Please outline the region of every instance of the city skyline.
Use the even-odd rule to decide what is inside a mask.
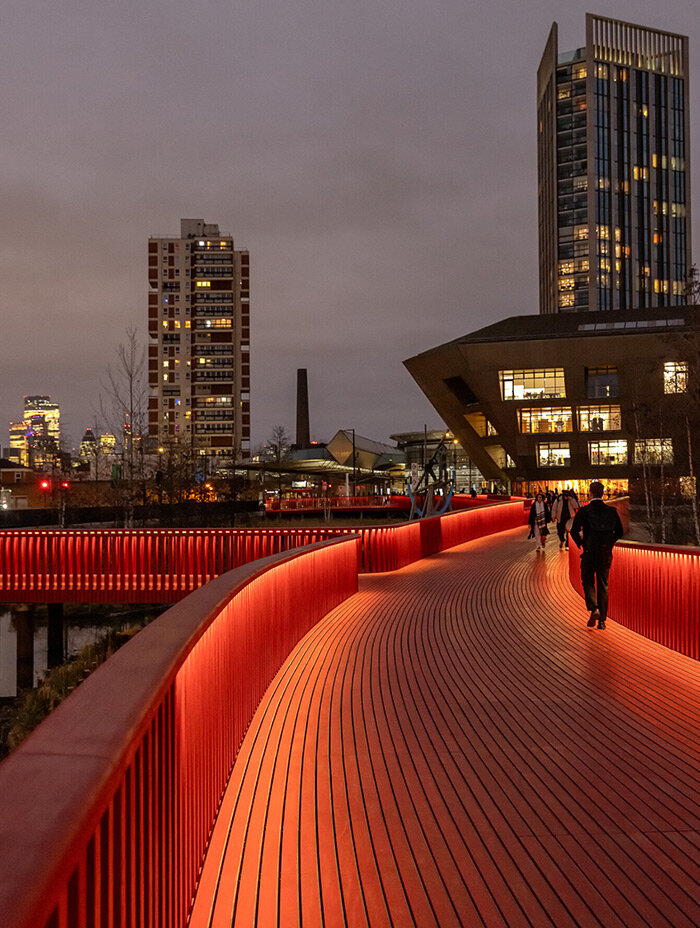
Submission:
[[[496,2],[486,10],[454,0],[429,9],[395,4],[296,4],[294,9],[263,3],[189,5],[160,2],[16,6],[6,14],[0,70],[5,85],[2,240],[4,355],[0,379],[0,408],[8,426],[22,394],[50,394],[60,404],[70,445],[76,446],[86,427],[94,425],[99,384],[128,328],[135,325],[147,346],[142,242],[174,228],[182,216],[211,216],[251,251],[255,313],[251,328],[253,448],[279,423],[293,433],[296,369],[308,368],[312,437],[323,440],[346,426],[380,441],[395,432],[439,425],[438,418],[404,370],[402,359],[506,316],[538,311],[535,71],[552,22],[559,22],[559,48],[579,46],[586,11],[690,36],[691,148],[698,145],[695,3],[685,0],[665,4],[626,1],[584,9],[567,0],[531,10],[514,2]]]

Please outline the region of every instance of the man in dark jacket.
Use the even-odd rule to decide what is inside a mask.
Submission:
[[[617,510],[603,502],[604,486],[598,481],[594,481],[589,487],[590,503],[576,512],[570,534],[577,546],[584,549],[581,558],[581,578],[587,607],[591,614],[586,625],[591,628],[597,625],[597,629],[605,629],[608,601],[608,580],[612,557],[613,546],[623,534],[623,528]]]

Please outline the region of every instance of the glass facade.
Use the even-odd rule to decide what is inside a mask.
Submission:
[[[570,450],[568,442],[547,442],[538,444],[537,449],[537,458],[538,466],[542,467],[557,466],[570,466]]]
[[[578,408],[579,422],[579,427],[581,431],[616,431],[621,429],[621,411],[619,406],[583,406]]]
[[[556,265],[551,276],[541,269],[541,287],[554,277],[553,293],[541,293],[541,312],[599,311],[684,304],[686,279],[689,266],[689,205],[686,194],[686,167],[689,163],[687,131],[687,38],[587,15],[587,46],[559,56],[548,80],[555,91],[556,125],[550,137],[544,131],[540,105],[540,217],[550,215],[542,198],[556,199],[556,227],[551,245],[540,244],[540,262],[552,263],[551,249],[556,245]],[[547,147],[556,149],[554,168],[546,156]],[[540,102],[551,99],[540,85]],[[556,172],[556,178],[543,178],[543,171]]]
[[[683,80],[647,70],[597,62],[593,70],[594,128],[594,163],[595,215],[588,224],[595,227],[595,243],[590,236],[590,247],[595,246],[595,309],[602,310],[682,304],[686,271],[685,149],[683,103]]]
[[[687,392],[688,380],[688,366],[687,362],[675,362],[671,361],[664,364],[663,378],[664,384],[664,393],[668,394],[677,393],[683,393]]]
[[[557,171],[558,259],[558,311],[588,310],[589,261],[588,222],[587,130],[586,67],[578,61],[557,69],[556,79],[557,93],[557,124],[556,129]]]
[[[499,371],[501,394],[502,400],[512,400],[554,398],[565,398],[565,387],[564,370],[560,368],[551,369],[535,369],[505,370]]]
[[[561,432],[570,432],[573,428],[572,411],[570,407],[541,407],[537,408],[522,408],[518,410],[520,430],[523,433]]]
[[[673,444],[672,439],[668,438],[662,439],[648,439],[636,440],[634,443],[634,464],[658,465],[663,461],[664,464],[673,464]]]
[[[626,440],[607,440],[603,441],[593,441],[589,442],[589,460],[592,465],[608,465],[627,464],[627,456],[628,448]]]

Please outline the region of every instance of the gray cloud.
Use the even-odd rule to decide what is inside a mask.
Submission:
[[[177,233],[180,216],[201,216],[220,225],[252,252],[252,410],[255,441],[264,439],[277,422],[293,428],[295,368],[309,367],[313,430],[323,439],[343,424],[380,439],[399,429],[437,424],[436,416],[401,366],[403,358],[512,313],[537,311],[536,239],[535,72],[552,19],[559,20],[562,47],[583,39],[584,10],[573,0],[550,3],[392,0],[294,0],[204,0],[196,5],[179,0],[12,1],[6,5],[0,42],[3,142],[0,152],[0,304],[3,322],[3,363],[0,367],[0,433],[19,412],[25,392],[51,392],[62,405],[74,440],[90,420],[101,376],[129,324],[145,330],[147,236]],[[669,0],[662,9],[652,0],[619,0],[611,15],[690,34],[692,51],[698,47],[697,0]],[[692,113],[696,154],[699,119]]]

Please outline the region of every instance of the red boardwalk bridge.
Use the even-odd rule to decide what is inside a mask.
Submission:
[[[576,555],[553,549],[538,557],[527,539],[521,502],[408,525],[387,562],[403,562],[383,573],[357,575],[363,556],[360,537],[340,538],[252,562],[206,584],[163,614],[88,679],[0,768],[0,923],[5,928],[89,926],[406,926],[695,926],[700,923],[700,556],[696,552],[619,544],[613,565],[608,629],[586,629],[587,612],[575,587]]]

